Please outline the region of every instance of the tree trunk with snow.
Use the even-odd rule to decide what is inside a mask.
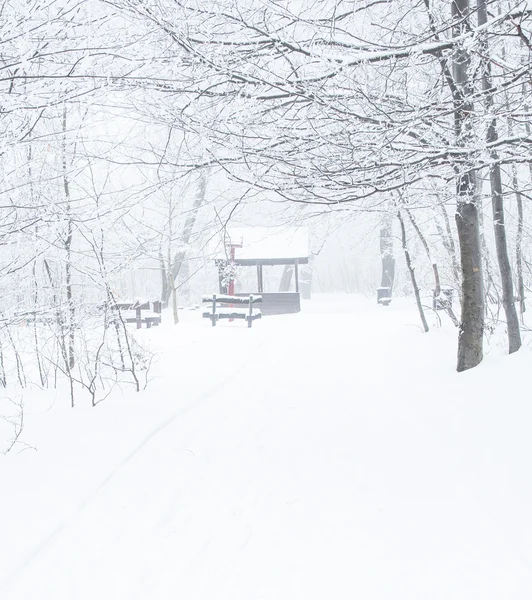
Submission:
[[[523,204],[522,195],[519,189],[516,166],[515,163],[512,167],[512,176],[516,199],[518,216],[516,242],[516,260],[517,282],[517,290],[519,303],[521,323],[524,323],[524,314],[526,310],[525,295],[525,290],[523,272],[523,255],[522,251],[523,231],[524,222],[523,209]]]
[[[456,221],[460,248],[462,281],[462,307],[458,346],[457,371],[463,371],[478,365],[483,360],[484,301],[481,246],[479,224],[479,213],[475,195],[476,178],[469,164],[459,166],[460,171],[457,175],[456,185],[457,201]],[[456,87],[453,91],[454,119],[456,142],[459,147],[468,146],[472,140],[470,117],[473,111],[472,96],[473,91],[469,75],[471,62],[469,50],[459,43],[453,51],[453,79]],[[453,34],[458,37],[468,30],[468,17],[470,9],[469,0],[454,0],[452,4]]]
[[[490,174],[491,194],[495,239],[496,250],[501,280],[503,308],[506,316],[509,347],[509,353],[516,352],[521,346],[521,339],[519,322],[515,305],[511,267],[508,252],[505,222],[501,169],[497,150],[490,149],[489,153],[491,160],[489,172]],[[489,52],[487,39],[483,37],[482,42],[482,88],[485,94],[485,102],[487,113],[491,112],[494,106],[492,88],[491,65],[488,58]],[[498,141],[497,123],[496,119],[492,118],[489,123],[486,138],[487,144],[491,147]],[[484,26],[487,22],[487,9],[485,0],[477,0],[478,10],[478,24]]]
[[[445,230],[443,228],[440,223],[439,219],[435,216],[435,223],[443,245],[450,258],[452,268],[453,278],[457,287],[458,294],[461,298],[461,281],[459,263],[457,255],[453,232],[451,228],[451,223],[444,204],[440,204],[440,211],[444,222]]]
[[[425,316],[420,296],[420,292],[415,275],[415,272],[408,249],[407,244],[406,231],[401,212],[400,208],[397,213],[397,217],[399,221],[401,230],[401,240],[407,266],[413,287],[415,297],[424,332],[428,332],[429,328]]]
[[[389,288],[389,296],[391,298],[395,275],[395,261],[393,253],[392,220],[391,215],[386,215],[381,225],[379,239],[380,237],[380,245],[381,265],[382,269],[381,274],[381,279],[380,288]]]
[[[406,213],[424,248],[427,255],[428,259],[432,266],[434,277],[435,286],[434,291],[434,298],[439,302],[441,295],[441,285],[438,267],[436,262],[432,260],[430,248],[427,241],[420,228],[416,222],[410,210],[406,209]],[[443,303],[444,308],[454,325],[458,326],[459,324],[452,308],[452,302],[445,300]]]
[[[75,323],[76,313],[73,292],[72,269],[72,256],[73,224],[72,209],[70,189],[70,183],[67,165],[67,107],[65,103],[63,106],[62,129],[63,133],[62,148],[62,166],[63,186],[65,198],[65,213],[67,221],[67,227],[66,236],[64,240],[64,246],[66,255],[65,262],[65,282],[68,316],[66,320],[68,329],[68,340],[65,345],[65,362],[68,363],[66,368],[69,373],[74,368],[75,362]]]

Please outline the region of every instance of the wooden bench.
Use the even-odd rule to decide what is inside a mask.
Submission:
[[[250,329],[253,321],[262,317],[262,313],[259,311],[253,312],[254,304],[263,302],[261,296],[250,295],[248,297],[220,295],[214,294],[211,296],[203,296],[202,303],[212,303],[210,312],[203,312],[202,317],[210,319],[213,327],[220,319],[239,320],[246,320]],[[245,310],[240,310],[236,309],[231,306],[219,310],[219,305],[240,305]]]
[[[156,301],[141,303],[137,301],[133,303],[118,303],[111,306],[111,308],[123,311],[135,311],[135,317],[127,317],[123,318],[124,322],[129,323],[136,323],[137,329],[141,328],[143,323],[148,328],[159,326],[161,323],[161,318],[162,306],[160,301]],[[156,314],[150,316],[143,316],[141,311],[149,311]]]

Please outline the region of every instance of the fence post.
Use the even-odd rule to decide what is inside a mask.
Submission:
[[[249,305],[248,324],[248,328],[250,328],[252,327],[253,317],[253,295],[250,295],[249,298]]]
[[[216,326],[216,294],[213,294],[212,311],[212,316],[211,318],[213,327]]]
[[[141,309],[139,305],[135,308],[136,314],[136,325],[137,329],[141,329],[142,325]]]

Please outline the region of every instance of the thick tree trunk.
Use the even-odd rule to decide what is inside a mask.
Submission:
[[[460,248],[462,280],[462,312],[459,332],[457,370],[462,371],[477,366],[483,359],[484,301],[478,207],[475,198],[475,177],[467,165],[461,165],[461,170],[457,175],[456,189],[457,193],[457,204],[456,221]],[[456,142],[458,146],[467,146],[472,140],[470,117],[473,109],[471,97],[472,89],[469,73],[471,61],[469,50],[460,45],[456,45],[453,56],[453,72],[456,88],[453,95]],[[457,37],[463,34],[468,29],[469,0],[454,0],[452,4],[452,16],[454,21],[453,34]]]
[[[507,324],[509,348],[509,353],[516,352],[521,346],[521,339],[519,322],[515,305],[511,267],[508,252],[505,222],[501,171],[498,154],[495,150],[490,150],[490,156],[491,160],[490,173],[491,195],[496,249],[501,280],[503,307],[505,312]],[[488,114],[493,107],[493,97],[489,91],[492,87],[491,66],[488,59],[489,48],[487,41],[484,37],[482,45],[483,49],[482,70],[482,88],[485,94],[485,103]],[[498,138],[496,118],[492,118],[488,126],[486,141],[490,144],[494,144]],[[478,12],[478,25],[484,25],[487,21],[486,0],[477,0]]]
[[[459,194],[459,203],[457,208],[456,219],[459,237],[461,259],[462,281],[462,311],[459,335],[458,358],[457,370],[462,371],[477,366],[483,359],[484,304],[484,298],[482,272],[480,235],[478,225],[478,209],[475,203],[462,201]]]
[[[407,245],[406,232],[403,219],[400,210],[398,210],[397,217],[400,223],[402,245],[406,262],[412,283],[418,309],[424,332],[428,332],[429,328],[425,316],[420,296],[420,292],[416,280],[414,267],[413,267]]]

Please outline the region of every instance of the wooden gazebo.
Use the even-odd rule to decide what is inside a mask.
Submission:
[[[236,228],[227,231],[223,241],[222,250],[218,252],[215,260],[220,272],[220,293],[228,293],[227,287],[223,285],[223,271],[226,266],[231,263],[238,267],[255,267],[257,274],[257,286],[255,290],[236,290],[237,295],[261,294],[262,298],[261,312],[265,315],[283,314],[300,312],[301,307],[299,285],[299,265],[308,264],[308,231],[303,228],[260,228]],[[294,265],[294,291],[284,292],[270,292],[264,290],[264,282],[263,271],[264,267]]]

